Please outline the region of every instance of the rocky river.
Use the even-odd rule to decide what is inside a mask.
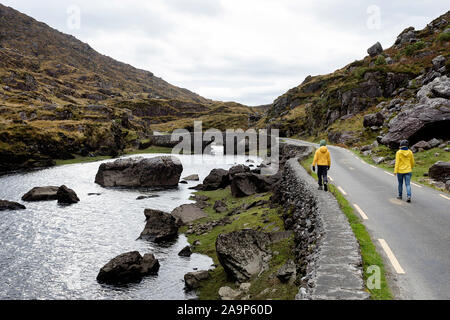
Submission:
[[[186,184],[179,184],[177,188],[165,190],[104,188],[94,182],[101,161],[60,166],[32,172],[13,174],[0,177],[0,199],[16,201],[27,205],[25,210],[0,212],[0,299],[195,299],[195,294],[184,290],[183,274],[191,271],[211,268],[212,258],[195,253],[188,257],[181,257],[177,254],[188,242],[183,234],[170,243],[156,243],[138,238],[145,225],[144,209],[149,208],[170,212],[179,205],[192,202],[189,198],[193,190],[187,189],[199,183],[191,180]],[[117,286],[99,284],[96,280],[99,269],[112,258],[122,253],[137,250],[142,254],[153,253],[161,265],[158,274],[146,277],[139,283]],[[217,155],[177,155],[183,166],[182,177],[197,173],[202,181],[214,167],[228,169],[237,163],[244,163],[248,157],[219,155],[221,151],[216,149]],[[60,205],[55,201],[21,202],[22,195],[35,186],[64,185],[76,191],[80,201],[69,206]],[[157,154],[141,155],[147,158],[158,156]],[[138,200],[139,196],[152,196]]]

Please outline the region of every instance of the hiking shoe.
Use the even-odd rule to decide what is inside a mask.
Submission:
[[[320,186],[319,185],[318,190],[323,190],[322,186]]]
[[[324,191],[328,191],[328,187],[327,184],[324,184]]]
[[[411,197],[408,197],[406,202],[411,203]]]
[[[402,200],[402,196],[397,196],[397,199]]]

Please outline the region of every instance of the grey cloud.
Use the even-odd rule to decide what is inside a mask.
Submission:
[[[180,12],[187,13],[195,15],[203,15],[212,16],[220,14],[222,9],[221,1],[215,0],[165,0],[164,3],[169,6],[172,10]]]

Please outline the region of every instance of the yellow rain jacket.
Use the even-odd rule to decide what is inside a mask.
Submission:
[[[330,154],[326,146],[321,146],[315,153],[315,154],[312,166],[313,165],[314,167],[316,164],[320,166],[331,166],[331,161]]]
[[[398,150],[396,154],[395,166],[394,173],[402,173],[400,174],[412,172],[412,170],[415,164],[415,162],[413,154],[411,150]]]

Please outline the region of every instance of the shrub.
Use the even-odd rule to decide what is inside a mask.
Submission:
[[[420,41],[413,43],[409,45],[405,48],[405,54],[409,56],[413,55],[416,51],[423,49],[426,46],[425,43],[426,42]]]
[[[386,64],[386,60],[384,56],[380,55],[379,55],[375,61],[375,65],[384,65]]]
[[[450,40],[450,32],[443,32],[439,34],[437,38],[438,40],[438,41],[442,42],[446,42]]]

